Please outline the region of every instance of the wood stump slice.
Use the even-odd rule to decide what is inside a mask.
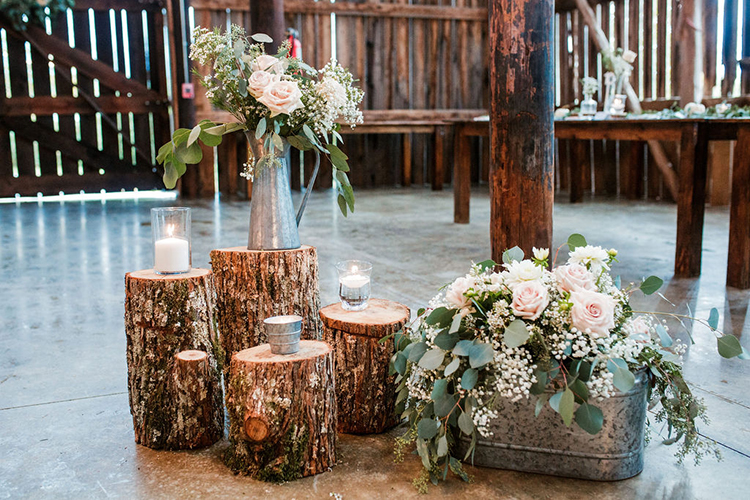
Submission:
[[[335,464],[336,433],[336,411],[333,350],[326,342],[302,340],[297,354],[279,355],[271,353],[269,344],[265,344],[241,351],[232,357],[226,402],[230,423],[229,437],[231,444],[226,455],[226,463],[233,471],[266,481],[283,482],[324,472]]]
[[[336,363],[336,393],[338,408],[338,432],[357,434],[379,433],[395,425],[398,421],[395,412],[395,375],[389,375],[389,362],[394,350],[394,343],[392,338],[380,344],[380,339],[401,330],[410,317],[410,312],[407,307],[392,301],[380,299],[370,299],[367,308],[361,311],[346,311],[337,303],[324,307],[320,312],[324,327],[322,338],[333,346]]]
[[[125,325],[127,340],[128,388],[136,442],[153,449],[189,449],[209,445],[222,438],[224,414],[220,378],[223,355],[217,334],[214,315],[215,293],[212,272],[204,269],[193,269],[188,273],[173,275],[158,275],[151,270],[139,271],[126,274]]]
[[[211,265],[216,279],[217,295],[217,314],[227,366],[235,353],[265,343],[266,339],[263,320],[271,316],[284,315],[300,315],[303,319],[302,339],[319,340],[322,329],[318,315],[320,307],[317,252],[315,247],[303,246],[299,249],[270,251],[248,250],[244,247],[213,250],[211,254]]]

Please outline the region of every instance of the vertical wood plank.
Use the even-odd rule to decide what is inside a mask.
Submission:
[[[746,189],[750,184],[750,127],[742,126],[738,132],[738,139],[735,147],[732,183],[738,189],[733,189],[730,212],[729,248],[728,253],[727,278],[727,285],[742,289],[750,288],[750,233],[748,229],[750,225],[750,189]]]

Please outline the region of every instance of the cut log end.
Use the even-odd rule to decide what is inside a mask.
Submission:
[[[311,360],[327,354],[332,351],[332,347],[326,343],[319,341],[301,340],[299,352],[291,354],[275,354],[272,352],[269,344],[265,344],[241,351],[234,356],[237,361],[242,363],[251,364],[267,363],[269,364],[291,362],[297,362],[305,360]]]
[[[194,363],[197,364],[208,360],[208,356],[206,352],[195,350],[189,350],[180,352],[176,356],[177,362],[189,364]]]
[[[410,310],[404,305],[386,299],[370,299],[367,309],[359,311],[348,311],[343,308],[340,303],[335,303],[320,309],[320,316],[326,328],[343,331],[355,335],[362,335],[374,337],[380,337],[401,329],[406,321],[410,319]]]
[[[265,419],[252,415],[247,415],[245,419],[244,426],[245,437],[248,441],[257,442],[255,443],[261,442],[267,438],[269,434],[269,428]]]

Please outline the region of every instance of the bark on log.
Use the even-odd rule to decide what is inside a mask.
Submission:
[[[301,341],[300,351],[291,355],[278,355],[271,353],[268,343],[241,351],[232,357],[226,402],[230,423],[229,435],[231,444],[225,455],[227,465],[234,471],[261,480],[273,482],[284,482],[326,471],[335,464],[336,430],[336,410],[333,351],[330,345],[318,341]]]
[[[212,274],[208,269],[193,269],[189,273],[177,275],[158,275],[151,270],[126,273],[125,325],[127,341],[128,387],[136,442],[153,449],[188,449],[210,445],[223,437],[223,410],[220,380],[222,353],[214,319],[215,292]],[[195,350],[203,352],[205,357],[194,354]]]
[[[389,362],[394,350],[393,339],[380,343],[381,338],[401,330],[410,317],[410,309],[398,303],[380,299],[371,299],[366,309],[362,311],[345,311],[338,302],[321,309],[320,314],[323,321],[323,340],[333,345],[336,364],[336,397],[338,408],[338,432],[357,434],[380,433],[398,423],[395,411],[395,375],[389,376]]]
[[[211,264],[216,281],[217,297],[217,316],[222,343],[225,353],[225,366],[228,366],[233,354],[266,342],[263,320],[271,316],[296,314],[304,318],[301,339],[320,340],[321,325],[318,315],[320,305],[318,279],[317,250],[313,247],[303,245],[300,249],[271,251],[254,251],[241,247],[215,250],[211,251]]]

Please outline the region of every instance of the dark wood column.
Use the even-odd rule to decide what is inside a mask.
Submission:
[[[529,256],[533,247],[551,247],[552,239],[554,150],[553,107],[554,94],[553,67],[553,34],[554,0],[489,0],[490,84],[490,185],[491,213],[490,232],[493,258],[498,262],[504,249],[518,244]]]
[[[266,47],[266,51],[274,54],[276,49],[283,40],[285,35],[284,4],[283,0],[250,0],[250,18],[251,30],[249,34],[262,33],[268,34],[275,41],[270,47]]]

